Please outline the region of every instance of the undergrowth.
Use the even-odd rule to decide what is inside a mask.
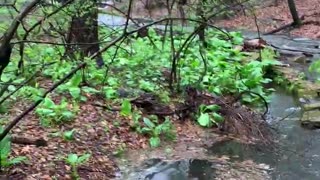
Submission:
[[[122,103],[120,115],[131,117],[131,125],[136,132],[150,137],[150,145],[155,147],[160,145],[160,138],[164,135],[173,134],[172,122],[168,117],[163,121],[153,117],[144,116],[132,108],[128,99],[142,92],[152,93],[158,95],[163,103],[170,103],[171,99],[168,84],[168,76],[166,72],[170,72],[172,60],[171,45],[169,40],[163,41],[161,36],[158,36],[154,30],[150,28],[149,32],[150,38],[130,38],[108,49],[103,55],[104,60],[107,67],[98,70],[94,61],[87,59],[80,59],[76,60],[60,59],[65,50],[60,46],[33,44],[25,47],[25,65],[23,74],[16,76],[17,66],[19,58],[17,51],[14,51],[13,58],[2,77],[2,83],[13,81],[6,94],[15,90],[18,86],[17,84],[23,82],[35,72],[43,68],[39,76],[22,88],[11,97],[11,101],[21,100],[36,101],[47,87],[43,86],[56,82],[64,76],[81,61],[88,62],[85,71],[76,73],[68,82],[62,85],[54,92],[53,96],[47,97],[35,111],[40,120],[40,124],[46,126],[53,126],[71,122],[75,119],[81,103],[86,102],[88,98],[97,95],[107,101]],[[179,78],[181,87],[191,85],[217,96],[228,94],[238,94],[249,90],[258,94],[267,99],[269,90],[263,87],[272,80],[264,76],[267,69],[272,65],[277,64],[274,52],[268,49],[262,49],[262,60],[250,59],[251,56],[235,47],[243,44],[243,36],[237,32],[230,32],[231,40],[226,34],[219,31],[208,30],[206,35],[208,48],[204,49],[197,38],[188,44],[188,47],[181,52],[177,65]],[[198,121],[201,126],[209,127],[224,120],[216,111],[209,114],[204,111],[209,108],[220,108],[212,106],[208,107],[202,106],[198,113]],[[254,104],[261,102],[259,97],[247,95],[242,98],[243,102]],[[174,37],[174,45],[179,48],[186,39],[187,35]],[[61,101],[55,102],[52,98],[60,95]],[[101,35],[108,34],[108,30],[100,29]],[[100,40],[110,40],[108,37]]]

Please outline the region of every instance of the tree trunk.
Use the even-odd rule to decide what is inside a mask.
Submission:
[[[97,0],[93,0],[89,1],[85,1],[81,9],[77,12],[75,16],[73,16],[71,22],[67,38],[67,43],[80,44],[76,45],[67,46],[66,51],[66,55],[74,55],[75,50],[80,50],[81,58],[88,57],[93,54],[99,51],[99,46],[98,41],[99,43],[98,32],[98,19]],[[96,59],[96,62],[99,68],[104,65],[104,63],[101,54],[99,54]]]
[[[293,19],[293,24],[297,26],[301,25],[301,23],[302,23],[300,18],[299,17],[298,13],[296,9],[296,6],[294,0],[288,0],[288,4],[290,11],[291,14]]]
[[[199,20],[202,21],[206,22],[207,20],[203,18],[205,17],[203,7],[204,4],[207,3],[207,0],[201,0],[198,2],[198,6],[196,11],[196,15],[197,15]],[[199,39],[202,43],[205,48],[207,47],[207,43],[205,37],[205,32],[207,25],[205,23],[201,23],[201,25],[199,27],[198,35]]]

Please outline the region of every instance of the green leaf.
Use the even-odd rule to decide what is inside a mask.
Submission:
[[[81,90],[79,87],[70,87],[69,90],[70,95],[74,98],[76,99],[80,98]]]
[[[82,76],[81,73],[77,73],[72,79],[71,82],[71,86],[74,87],[78,87],[80,84],[82,80]]]
[[[85,102],[87,101],[87,97],[85,96],[80,96],[80,101]]]
[[[144,134],[151,134],[152,133],[152,129],[151,129],[147,127],[143,127],[141,130],[141,133]]]
[[[54,114],[55,115],[54,111],[51,109],[41,108],[37,108],[36,111],[39,115],[50,116],[52,116]]]
[[[0,107],[0,114],[3,114],[8,112],[8,110],[7,106],[6,106],[3,104],[1,104]]]
[[[206,105],[202,104],[199,106],[199,112],[202,113],[206,110]]]
[[[73,136],[75,129],[73,129],[69,131],[65,131],[63,134],[63,136],[65,140],[70,140],[68,141],[73,140],[74,136]]]
[[[215,112],[221,109],[220,106],[213,104],[211,105],[206,106],[206,109],[211,111]]]
[[[148,81],[142,80],[140,80],[139,83],[139,88],[141,88],[143,90],[150,92],[154,91],[156,88],[155,84],[152,83]]]
[[[109,88],[107,89],[105,89],[105,95],[107,99],[112,99],[116,97],[117,95],[117,91],[115,89]]]
[[[99,93],[99,91],[94,88],[90,87],[83,87],[82,89],[84,92],[92,94]]]
[[[8,163],[10,164],[8,165],[12,165],[19,164],[19,163],[27,161],[27,157],[23,156],[20,156],[10,159]]]
[[[148,126],[150,128],[154,128],[155,126],[155,124],[148,118],[144,117],[143,120],[144,124]]]
[[[78,158],[78,159],[77,163],[80,164],[81,164],[87,161],[91,156],[91,154],[85,154],[81,156]]]
[[[66,119],[71,119],[75,117],[73,116],[75,116],[73,112],[69,111],[63,111],[62,114],[63,118]]]
[[[1,159],[8,157],[11,151],[11,143],[10,138],[8,135],[1,141],[0,142],[0,151],[1,149],[0,153]]]
[[[160,146],[160,142],[161,142],[159,137],[151,137],[149,140],[150,146],[153,148]]]
[[[67,161],[70,165],[76,165],[76,164],[78,160],[78,155],[76,154],[68,154]]]
[[[155,136],[157,136],[161,134],[161,132],[165,130],[165,125],[164,127],[162,123],[161,125],[156,126],[153,133],[154,133]]]
[[[55,107],[55,103],[48,97],[47,96],[44,100],[43,105],[44,106],[47,108],[54,108]]]
[[[122,102],[121,109],[121,110],[120,114],[124,116],[128,116],[131,115],[131,107],[132,109],[130,101],[126,99]]]
[[[209,127],[211,124],[210,117],[208,113],[201,113],[197,120],[200,125],[204,127]]]
[[[16,87],[12,85],[9,85],[8,87],[8,91],[11,91],[12,92],[16,90]]]
[[[224,119],[220,114],[216,113],[212,113],[213,117],[213,121],[217,123],[220,123],[224,121]]]

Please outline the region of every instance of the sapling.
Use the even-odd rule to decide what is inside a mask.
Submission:
[[[89,158],[90,158],[91,154],[84,154],[80,156],[76,155],[78,154],[69,154],[67,158],[66,157],[65,162],[71,166],[71,175],[74,180],[76,180],[80,179],[78,172],[78,166],[85,163]]]

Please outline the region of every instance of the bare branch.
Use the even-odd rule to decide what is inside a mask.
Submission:
[[[27,4],[27,5],[18,15],[14,20],[11,25],[7,30],[2,38],[2,43],[0,47],[0,50],[4,48],[5,48],[6,45],[9,44],[15,33],[20,23],[27,15],[41,0],[34,0]]]

